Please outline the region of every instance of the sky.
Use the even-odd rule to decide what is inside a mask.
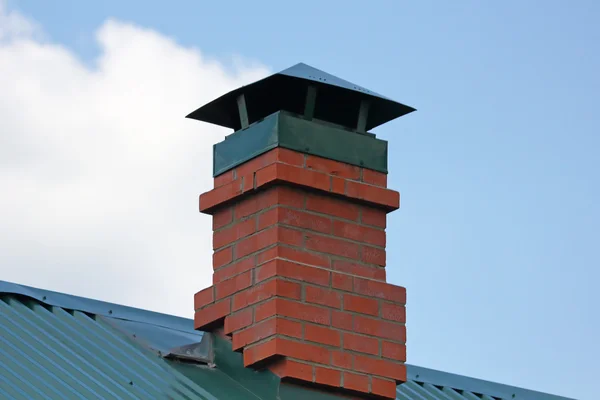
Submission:
[[[184,118],[186,114],[225,92],[288,67],[301,61],[414,107],[418,111],[373,130],[389,143],[389,187],[402,192],[402,207],[388,219],[388,282],[407,287],[408,363],[579,399],[595,400],[600,349],[599,238],[600,152],[600,3],[594,0],[562,1],[363,1],[243,2],[149,1],[57,2],[0,0],[0,183],[0,279],[192,318],[194,293],[211,283],[211,217],[197,213],[198,195],[211,187],[212,144],[221,141],[228,130]]]

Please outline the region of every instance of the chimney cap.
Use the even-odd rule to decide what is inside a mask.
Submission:
[[[186,117],[238,130],[242,128],[241,113],[239,106],[239,98],[243,95],[247,123],[252,124],[275,112],[283,110],[301,114],[306,112],[311,87],[316,88],[316,104],[312,105],[311,117],[355,129],[364,105],[368,104],[368,113],[362,127],[366,131],[416,110],[415,109],[374,92],[303,63],[299,63],[293,66],[248,85],[239,88],[225,94],[192,112]]]

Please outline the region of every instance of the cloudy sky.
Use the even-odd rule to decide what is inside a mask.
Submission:
[[[409,363],[582,399],[596,399],[595,374],[600,353],[599,237],[600,61],[600,4],[595,1],[479,2],[379,2],[308,2],[291,10],[274,1],[214,4],[177,1],[167,7],[143,1],[89,3],[70,1],[58,3],[0,0],[0,273],[0,279],[191,318],[193,293],[211,283],[211,219],[197,212],[197,196],[210,187],[212,144],[221,141],[227,130],[183,118],[188,112],[229,90],[301,61],[416,107],[419,111],[374,131],[390,143],[390,186],[402,192],[402,209],[391,215],[388,225],[388,280],[408,289]]]
[[[0,142],[0,174],[5,191],[0,201],[2,251],[0,257],[2,279],[190,317],[192,293],[211,283],[211,241],[210,218],[197,213],[197,195],[211,184],[211,144],[220,140],[225,133],[221,129],[183,119],[187,112],[222,93],[266,74],[267,68],[239,63],[227,71],[220,61],[204,55],[198,50],[183,47],[158,32],[126,22],[107,20],[94,33],[101,51],[92,68],[65,46],[52,41],[36,22],[6,8],[0,11],[0,117],[2,123]]]

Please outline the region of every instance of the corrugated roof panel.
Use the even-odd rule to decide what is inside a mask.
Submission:
[[[338,399],[336,395],[325,392],[309,392],[304,388],[287,385],[273,386],[279,380],[271,373],[248,370],[243,367],[240,354],[229,351],[230,345],[213,348],[230,361],[216,362],[216,368],[200,363],[184,363],[163,358],[171,349],[201,342],[204,333],[193,330],[193,321],[152,312],[22,286],[0,281],[0,399],[173,399],[177,400],[264,399],[296,400],[308,397],[331,400]],[[414,366],[408,365],[408,381],[397,388],[397,400],[570,400],[565,398]],[[201,358],[208,360],[212,350],[205,354],[201,348]]]
[[[13,399],[156,399],[163,398],[187,400],[197,399],[214,400],[221,398],[218,394],[235,391],[241,399],[246,391],[239,387],[220,371],[206,366],[195,366],[195,372],[200,371],[205,376],[199,376],[199,381],[193,381],[173,367],[172,363],[163,359],[151,351],[138,346],[99,318],[77,311],[70,311],[57,307],[43,305],[33,300],[18,298],[14,296],[2,296],[0,303],[0,391],[2,398]]]

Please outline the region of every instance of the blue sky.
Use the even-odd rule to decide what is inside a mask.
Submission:
[[[239,64],[264,66],[274,72],[302,61],[412,106],[419,111],[374,130],[376,134],[390,142],[390,186],[402,193],[402,209],[390,215],[388,226],[388,281],[408,288],[408,359],[413,364],[582,399],[593,399],[600,348],[599,240],[600,212],[598,207],[600,132],[600,3],[596,1],[414,2],[388,1],[220,2],[171,1],[36,2],[9,0],[5,8],[37,23],[44,33],[43,41],[60,46],[91,70],[98,67],[101,50],[96,31],[110,19],[152,30],[187,49],[194,48],[226,70],[235,71]],[[201,104],[183,103],[178,107],[181,118]],[[195,169],[195,174],[211,175],[209,170]],[[176,103],[179,99],[165,98],[163,102]],[[158,56],[151,64],[164,62]],[[197,212],[192,201],[189,212]],[[89,259],[97,258],[90,248]]]

